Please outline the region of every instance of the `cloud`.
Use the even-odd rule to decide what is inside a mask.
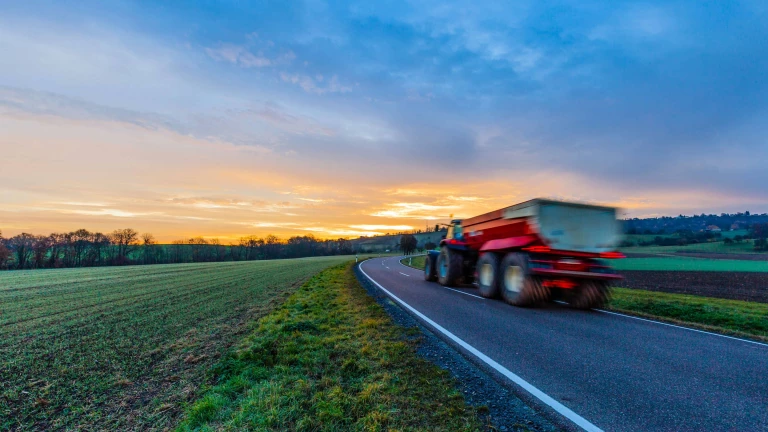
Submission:
[[[106,209],[92,210],[69,210],[65,209],[59,210],[60,212],[67,213],[92,216],[108,216],[122,218],[133,218],[150,215],[152,213],[137,213],[118,209],[104,208]]]
[[[445,219],[449,218],[449,214],[461,207],[453,205],[435,205],[417,202],[411,203],[402,202],[389,204],[383,209],[376,211],[371,214],[373,216],[391,218],[403,218],[428,220]]]
[[[352,86],[344,85],[340,83],[337,75],[333,75],[328,81],[321,75],[313,77],[308,75],[304,75],[295,73],[293,74],[283,72],[279,74],[282,81],[300,86],[306,93],[312,93],[320,95],[328,93],[347,93],[353,90]]]
[[[246,47],[229,44],[223,44],[216,48],[205,48],[205,52],[212,58],[216,60],[224,61],[248,68],[260,68],[274,65],[273,61],[265,57],[261,52],[254,54],[247,50]],[[295,56],[290,57],[295,59]]]
[[[409,225],[369,225],[366,224],[362,225],[349,225],[349,227],[354,229],[368,231],[406,231],[415,229],[414,227]]]

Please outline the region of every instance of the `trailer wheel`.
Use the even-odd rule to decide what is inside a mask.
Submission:
[[[477,271],[477,282],[480,295],[485,298],[496,298],[499,294],[499,272],[499,259],[495,253],[486,253],[481,256],[476,265]]]
[[[610,297],[610,293],[608,285],[604,282],[592,280],[587,280],[579,286],[571,303],[572,306],[578,309],[587,309],[603,307]]]
[[[460,279],[463,262],[463,258],[459,252],[443,247],[441,250],[436,263],[438,282],[444,286],[452,286]]]
[[[425,258],[424,277],[425,280],[431,282],[437,280],[437,276],[435,260],[433,258],[429,253]]]
[[[533,276],[529,273],[528,259],[526,255],[519,253],[508,253],[502,261],[499,271],[499,283],[502,298],[508,303],[517,306],[530,306],[547,301],[549,298],[549,289],[543,286],[541,279]]]

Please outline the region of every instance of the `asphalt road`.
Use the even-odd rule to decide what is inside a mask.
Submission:
[[[546,401],[549,397],[587,422],[587,426],[608,431],[768,431],[768,345],[756,343],[598,311],[581,311],[555,304],[549,307],[534,309],[512,307],[500,301],[480,298],[474,288],[449,289],[423,280],[423,272],[400,264],[397,257],[370,259],[360,267],[372,280],[428,319],[484,355],[544,394],[544,401],[537,399],[542,406],[554,406]]]

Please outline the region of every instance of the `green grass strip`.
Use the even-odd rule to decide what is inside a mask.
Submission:
[[[756,261],[713,259],[686,257],[661,257],[657,258],[630,258],[613,260],[609,263],[617,270],[637,270],[676,271],[712,271],[745,272],[768,272],[768,261]]]
[[[424,254],[420,256],[408,257],[401,259],[401,263],[408,266],[421,270],[424,268],[426,256]]]
[[[212,371],[213,385],[205,390],[199,400],[190,407],[179,430],[405,430],[481,430],[476,409],[468,406],[448,373],[417,356],[415,350],[419,342],[405,329],[393,324],[383,309],[371,299],[357,281],[349,264],[332,267],[316,275],[279,308],[259,321],[257,327],[238,349],[220,361]]]
[[[689,325],[717,332],[741,336],[748,336],[762,340],[768,340],[768,304],[733,300],[719,299],[692,295],[676,294],[621,288],[614,288],[613,295],[608,309],[620,312],[667,321],[674,323]]]

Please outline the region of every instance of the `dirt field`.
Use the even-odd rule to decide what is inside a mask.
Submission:
[[[672,293],[691,294],[712,297],[768,303],[768,273],[762,272],[720,272],[698,271],[639,271],[627,270],[619,272],[626,278],[616,285],[624,287]]]
[[[695,252],[679,251],[677,252],[653,253],[626,253],[627,258],[646,258],[669,257],[682,257],[699,258],[723,260],[765,261],[768,261],[768,254],[748,254],[744,253],[740,254],[705,252]]]
[[[768,261],[768,255],[764,254],[732,254],[716,253],[700,252],[698,253],[694,252],[677,252],[672,255],[683,257],[688,257],[712,259],[740,260],[753,261]]]

